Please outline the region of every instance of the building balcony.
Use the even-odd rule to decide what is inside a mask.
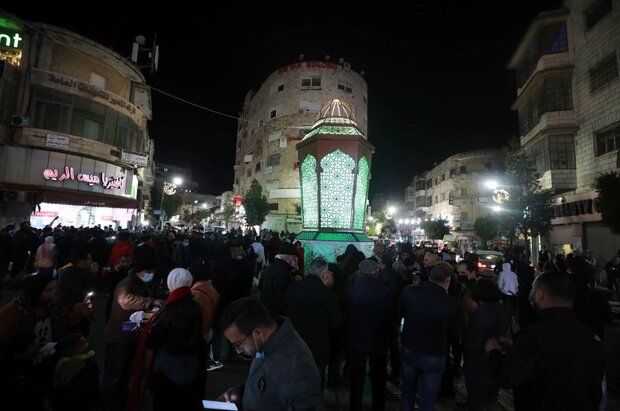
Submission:
[[[577,187],[576,170],[574,169],[564,169],[560,170],[546,170],[539,180],[542,190],[546,190],[553,189],[557,193],[572,190]]]
[[[520,137],[521,146],[525,146],[530,141],[543,132],[546,134],[552,131],[559,131],[568,134],[572,134],[578,129],[576,122],[574,112],[573,110],[561,111],[547,112],[542,114],[538,123],[525,134]]]

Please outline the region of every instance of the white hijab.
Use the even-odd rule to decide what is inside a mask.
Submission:
[[[189,271],[185,269],[181,268],[174,268],[169,274],[167,280],[167,285],[170,292],[171,292],[181,287],[186,286],[191,286],[193,280],[191,275]]]

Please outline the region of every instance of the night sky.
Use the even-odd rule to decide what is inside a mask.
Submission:
[[[451,155],[466,150],[502,147],[513,136],[518,134],[517,115],[509,109],[515,95],[514,73],[505,68],[530,22],[538,13],[560,7],[561,0],[480,0],[473,2],[420,1],[371,6],[344,2],[243,2],[227,1],[225,5],[205,1],[200,7],[204,12],[173,4],[161,9],[138,9],[134,6],[115,7],[111,4],[62,8],[50,2],[41,8],[28,2],[16,2],[6,10],[25,20],[46,22],[77,32],[129,57],[134,36],[142,33],[150,44],[156,32],[160,49],[159,71],[146,80],[155,87],[205,107],[235,116],[240,113],[245,94],[251,89],[258,89],[269,74],[280,66],[297,61],[299,54],[304,54],[306,60],[322,60],[327,53],[333,62],[342,57],[358,72],[363,70],[368,84],[369,110],[369,139],[377,147],[372,164],[371,196],[381,192],[390,199],[402,201],[405,188],[414,176]],[[156,142],[155,161],[191,166],[202,192],[217,194],[232,187],[237,121],[190,106],[153,91],[154,118],[149,125],[150,135]]]

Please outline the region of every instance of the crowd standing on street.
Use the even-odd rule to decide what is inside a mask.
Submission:
[[[205,232],[200,228],[131,231],[102,227],[51,227],[35,229],[25,222],[0,229],[0,277],[3,287],[20,291],[15,300],[3,301],[0,310],[0,383],[8,401],[30,410],[75,410],[201,409],[209,379],[236,354],[252,362],[244,385],[224,391],[218,400],[234,402],[244,411],[282,410],[317,411],[325,409],[324,391],[334,387],[348,388],[350,410],[385,410],[388,382],[402,389],[401,410],[435,410],[438,398],[447,398],[461,409],[475,411],[497,410],[500,388],[514,391],[514,410],[555,410],[596,411],[605,409],[606,368],[604,346],[606,328],[612,323],[609,299],[619,299],[620,251],[601,267],[588,251],[566,255],[552,253],[543,245],[533,266],[523,250],[509,249],[495,271],[483,270],[475,251],[458,256],[446,247],[442,250],[419,248],[407,242],[392,245],[376,242],[369,256],[350,243],[333,262],[311,254],[292,233],[233,229],[229,233]],[[107,294],[104,367],[99,370],[89,343],[93,318],[92,292]],[[463,374],[468,398],[456,402],[454,383]],[[367,372],[370,384],[371,404],[363,404]]]

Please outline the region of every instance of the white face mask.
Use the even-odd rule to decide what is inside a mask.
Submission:
[[[153,280],[154,276],[154,273],[145,273],[142,279],[143,282],[147,283]]]

